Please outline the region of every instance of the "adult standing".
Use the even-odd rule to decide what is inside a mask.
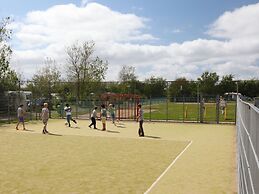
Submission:
[[[42,121],[44,126],[43,127],[42,133],[44,134],[48,134],[49,132],[47,130],[47,125],[49,117],[49,114],[48,103],[44,103],[42,110],[41,117]]]
[[[144,123],[143,114],[144,112],[142,108],[141,104],[138,104],[138,115],[137,119],[139,123],[139,128],[138,133],[140,137],[143,137],[144,136],[143,121]]]
[[[26,130],[25,126],[24,119],[26,113],[24,109],[23,108],[23,104],[22,104],[18,107],[17,112],[18,122],[16,126],[16,130],[19,130],[19,125],[21,122],[23,126],[23,130]]]

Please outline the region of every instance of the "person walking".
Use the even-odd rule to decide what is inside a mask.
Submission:
[[[76,124],[77,124],[76,119],[75,121],[72,117],[72,108],[68,105],[70,104],[66,104],[66,108],[65,106],[64,111],[66,112],[66,116],[67,122],[69,127],[71,127],[71,125],[70,120],[71,120]]]
[[[90,129],[93,124],[95,130],[96,128],[97,130],[96,124],[97,110],[97,106],[95,106],[91,114],[91,124],[89,125]]]
[[[144,113],[142,107],[141,109],[141,104],[138,104],[138,115],[137,120],[139,123],[139,128],[138,133],[140,137],[143,137],[144,136],[143,121],[144,123],[143,114]]]
[[[25,126],[24,119],[26,113],[24,109],[23,108],[23,104],[22,104],[18,107],[17,112],[18,122],[16,126],[16,130],[19,130],[19,125],[21,122],[23,126],[23,130],[26,130]]]

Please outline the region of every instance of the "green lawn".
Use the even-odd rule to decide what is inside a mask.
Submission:
[[[176,103],[170,102],[167,107],[167,103],[153,104],[152,103],[151,107],[148,105],[144,106],[145,113],[144,114],[144,118],[147,120],[169,120],[190,121],[199,121],[199,106],[195,103]],[[207,103],[205,104],[206,110],[204,114],[204,121],[207,122],[211,122],[216,121],[216,104],[214,103]],[[235,120],[235,102],[231,102],[230,104],[229,102],[226,111],[226,116],[221,114],[219,115],[220,117],[220,121],[223,122],[234,122]]]

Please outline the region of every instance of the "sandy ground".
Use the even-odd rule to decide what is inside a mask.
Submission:
[[[167,123],[144,123],[146,138],[140,138],[136,135],[138,126],[136,122],[123,122],[115,126],[108,122],[108,132],[88,128],[89,121],[79,120],[77,126],[68,127],[64,125],[65,120],[50,120],[48,128],[53,135],[41,135],[41,122],[27,123],[28,131],[16,131],[14,125],[5,125],[0,127],[0,193],[144,193],[185,147],[191,141],[191,145],[153,188],[149,193],[202,194],[236,193],[235,134],[235,127],[231,125],[222,125]],[[98,127],[101,128],[101,123],[97,122]]]

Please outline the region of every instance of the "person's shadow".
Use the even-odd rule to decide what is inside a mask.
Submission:
[[[80,127],[76,126],[71,127],[73,126],[69,127],[75,129],[80,129]]]
[[[119,131],[107,130],[106,129],[107,132],[114,133],[121,133]]]
[[[125,126],[117,125],[115,126],[118,128],[127,128]]]
[[[144,135],[143,137],[146,138],[157,139],[161,139],[161,137],[155,136]]]
[[[23,131],[28,132],[34,132],[34,130],[27,129],[23,129]]]
[[[57,136],[63,136],[60,134],[50,133],[49,131],[48,135]]]

